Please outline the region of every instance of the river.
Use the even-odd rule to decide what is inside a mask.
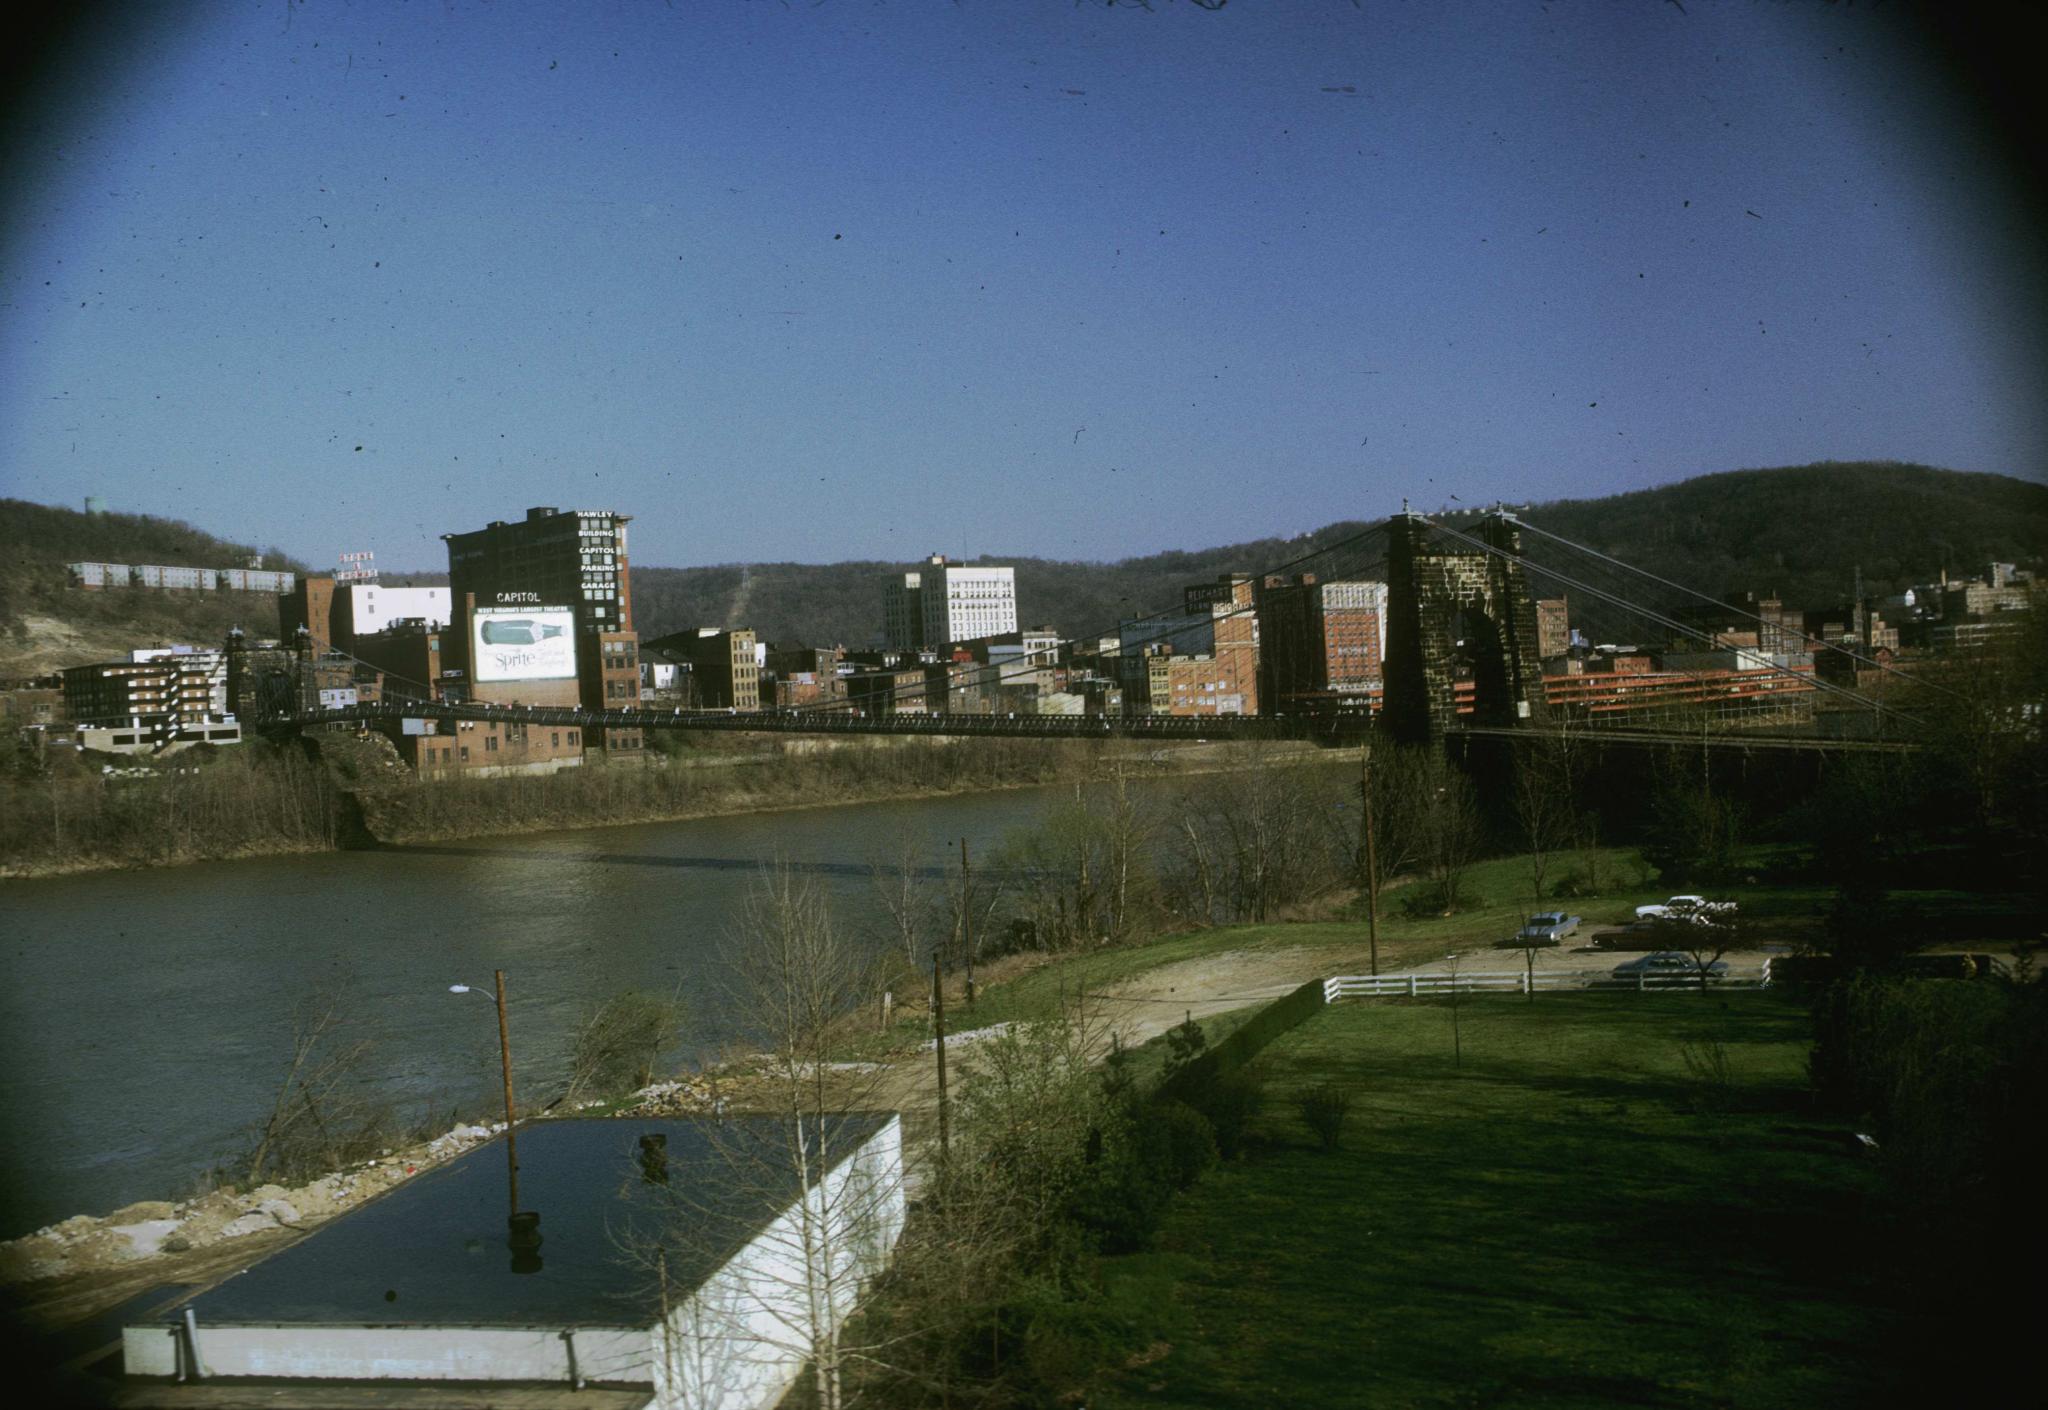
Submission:
[[[268,1109],[291,1052],[294,1009],[311,996],[338,991],[349,1038],[370,1043],[366,1065],[400,1109],[423,1114],[429,1101],[478,1115],[493,1106],[499,1062],[495,1016],[486,996],[450,994],[451,983],[490,988],[494,968],[506,970],[516,1074],[523,1096],[558,1093],[571,1033],[586,1008],[623,989],[680,990],[686,1009],[682,1060],[705,1057],[738,1038],[723,1001],[721,947],[748,889],[778,857],[818,878],[847,926],[868,925],[875,912],[869,863],[891,860],[906,831],[929,868],[957,868],[960,837],[979,857],[1044,804],[1034,790],[832,807],[382,850],[203,864],[167,869],[0,882],[0,941],[9,953],[8,982],[0,992],[0,1239],[79,1213],[103,1213],[135,1200],[179,1197]]]

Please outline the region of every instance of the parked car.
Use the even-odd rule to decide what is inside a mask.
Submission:
[[[1658,951],[1642,955],[1617,965],[1612,972],[1613,977],[1620,979],[1667,976],[1698,977],[1700,969],[1691,956],[1679,951]],[[1709,981],[1725,977],[1729,969],[1727,962],[1716,960],[1705,966]]]
[[[1530,916],[1525,924],[1516,934],[1515,941],[1520,946],[1556,945],[1577,931],[1582,917],[1558,912],[1548,912]]]
[[[1704,896],[1686,894],[1669,897],[1666,901],[1636,907],[1634,914],[1638,920],[1680,920],[1695,921],[1722,920],[1732,917],[1737,903],[1708,901]]]

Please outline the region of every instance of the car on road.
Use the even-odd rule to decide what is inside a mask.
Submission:
[[[1701,968],[1690,955],[1677,951],[1658,951],[1645,954],[1616,966],[1611,973],[1615,979],[1669,976],[1698,978]],[[1704,967],[1709,981],[1725,978],[1730,968],[1725,961],[1714,960]]]
[[[1582,917],[1558,912],[1548,912],[1530,916],[1514,938],[1514,944],[1525,947],[1538,946],[1554,946],[1577,931]]]

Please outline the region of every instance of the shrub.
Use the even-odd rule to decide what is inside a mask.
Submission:
[[[1183,1190],[1193,1185],[1219,1159],[1215,1130],[1207,1117],[1186,1103],[1170,1101],[1158,1105],[1152,1112],[1162,1139],[1166,1177],[1173,1188]]]
[[[1454,883],[1449,884],[1431,881],[1416,884],[1407,888],[1401,895],[1399,905],[1404,915],[1411,919],[1428,919],[1448,916],[1458,909],[1465,899],[1461,888]]]
[[[1296,1098],[1296,1104],[1304,1122],[1316,1137],[1325,1151],[1337,1151],[1340,1147],[1344,1125],[1353,1102],[1352,1092],[1338,1084],[1325,1082],[1299,1093]]]
[[[672,1045],[681,1014],[679,1001],[642,991],[623,991],[586,1013],[577,1029],[570,1059],[566,1099],[571,1102],[595,1096],[617,1096],[649,1085],[663,1051]]]
[[[1250,1125],[1264,1104],[1265,1086],[1263,1075],[1247,1067],[1218,1078],[1199,1094],[1196,1108],[1210,1121],[1219,1155],[1225,1159],[1236,1159],[1242,1153]]]
[[[1182,1024],[1177,1025],[1166,1033],[1167,1056],[1164,1069],[1164,1079],[1169,1080],[1205,1053],[1207,1047],[1205,1032],[1189,1015]]]
[[[1560,877],[1551,888],[1551,896],[1562,899],[1577,899],[1597,897],[1602,894],[1599,879],[1586,871],[1570,870]]]

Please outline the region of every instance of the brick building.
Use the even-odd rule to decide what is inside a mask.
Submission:
[[[1562,598],[1536,600],[1534,605],[1538,656],[1546,662],[1569,655],[1571,644],[1567,599]]]
[[[1385,583],[1362,581],[1319,581],[1310,573],[1292,579],[1268,577],[1260,584],[1256,597],[1259,698],[1267,712],[1278,713],[1340,695],[1362,695],[1380,679],[1388,597]]]
[[[583,756],[582,731],[574,726],[530,724],[510,721],[406,719],[385,730],[403,760],[425,778],[547,772],[581,765]]]
[[[691,666],[697,707],[752,712],[760,709],[760,675],[755,633],[750,629],[701,628],[660,637],[647,643],[647,649]]]
[[[572,615],[580,699],[584,709],[633,710],[639,705],[638,637],[633,631],[626,516],[607,510],[565,510],[536,506],[520,521],[493,521],[481,530],[442,535],[448,545],[451,598],[457,632],[454,643],[462,658],[452,664],[475,673],[467,658],[474,650],[477,609],[567,604]],[[644,742],[639,729],[611,729],[600,739],[584,739],[585,746],[636,752]]]
[[[279,597],[280,640],[292,642],[302,628],[310,635],[313,652],[320,655],[334,648],[333,609],[336,582],[333,576],[309,574],[299,580],[284,594]]]

